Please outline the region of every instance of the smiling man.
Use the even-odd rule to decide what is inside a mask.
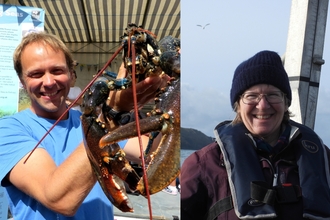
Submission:
[[[66,105],[65,101],[70,89],[70,83],[73,75],[72,71],[66,62],[65,54],[49,45],[39,42],[35,42],[25,47],[24,51],[21,55],[21,64],[23,68],[22,70],[21,81],[23,86],[26,90],[31,100],[31,110],[39,116],[52,119],[56,119],[60,116],[60,114],[66,110]]]
[[[216,141],[189,156],[183,163],[181,171],[181,208],[182,220],[205,219],[226,219],[230,220],[241,219],[325,219],[329,217],[330,195],[329,150],[315,132],[303,125],[290,120],[290,113],[289,108],[292,98],[288,76],[278,54],[272,51],[261,51],[240,64],[235,71],[230,96],[231,104],[236,114],[235,120],[220,123],[214,130]]]
[[[104,193],[95,175],[88,159],[83,141],[83,134],[80,118],[81,112],[70,109],[62,119],[36,149],[28,160],[24,163],[30,152],[43,136],[67,109],[66,100],[70,87],[70,83],[73,76],[73,60],[69,50],[61,40],[54,35],[42,32],[38,33],[32,33],[23,38],[14,53],[14,66],[18,76],[31,101],[31,107],[16,114],[0,119],[0,177],[1,185],[5,187],[9,202],[11,212],[15,220],[32,219],[62,220],[67,219],[77,219],[81,220],[94,219],[113,219],[113,208],[111,203]],[[146,103],[166,84],[166,79],[157,76],[147,78],[136,85],[138,104],[142,105]],[[114,93],[110,92],[108,100],[112,103],[110,107],[120,111],[126,111],[131,110],[134,102],[131,89],[125,89]],[[123,149],[134,147],[138,150],[135,140],[118,142]],[[126,72],[122,65],[117,75],[124,76]],[[115,127],[119,125],[115,119],[109,119]],[[146,136],[144,144],[149,140]],[[141,155],[137,154],[136,159]]]

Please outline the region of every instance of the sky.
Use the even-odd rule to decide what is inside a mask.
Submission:
[[[242,62],[262,50],[269,50],[276,51],[280,56],[284,55],[286,48],[291,6],[291,1],[260,1],[255,0],[243,1],[207,0],[199,1],[181,0],[181,70],[182,74],[181,85],[181,127],[196,129],[209,136],[214,137],[213,132],[215,126],[225,120],[232,120],[235,116],[230,103],[230,91],[233,74],[236,67]],[[321,68],[321,75],[315,123],[314,129],[326,145],[330,146],[330,87],[326,84],[330,82],[330,16],[328,11],[327,25],[323,56],[325,63]],[[210,23],[204,29],[196,25],[204,25]],[[295,109],[290,109],[293,113]]]

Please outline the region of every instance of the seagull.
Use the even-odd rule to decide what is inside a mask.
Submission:
[[[203,28],[204,30],[206,26],[210,25],[210,23],[207,24],[203,26],[201,25],[196,25]]]

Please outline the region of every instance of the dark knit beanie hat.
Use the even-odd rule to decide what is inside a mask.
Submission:
[[[253,86],[259,84],[269,84],[274,86],[281,90],[285,94],[289,101],[288,105],[290,106],[292,98],[291,89],[289,81],[288,76],[285,70],[280,57],[276,52],[270,51],[262,51],[247,60],[243,62],[236,68],[232,82],[231,95],[230,93],[231,104],[234,109],[234,103],[238,100],[239,96],[243,94],[244,91]]]

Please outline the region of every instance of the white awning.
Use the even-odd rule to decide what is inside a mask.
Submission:
[[[18,0],[20,1],[9,0],[7,4],[36,7],[45,9],[45,31],[51,33],[55,34],[63,40],[73,53],[84,53],[88,54],[99,53],[111,54],[117,49],[120,43],[120,36],[122,36],[128,23],[134,23],[141,26],[157,35],[157,41],[165,36],[170,35],[180,39],[180,0],[85,0]]]

